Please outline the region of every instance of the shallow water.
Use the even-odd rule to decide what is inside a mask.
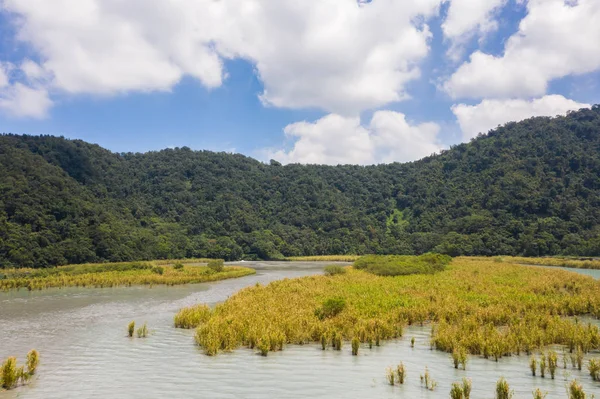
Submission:
[[[531,398],[533,390],[538,387],[550,392],[547,399],[566,398],[564,370],[560,370],[555,380],[530,377],[527,357],[508,357],[496,362],[475,357],[470,358],[466,371],[453,369],[449,355],[429,349],[429,327],[413,327],[406,329],[403,339],[384,343],[382,347],[370,349],[361,346],[358,357],[352,357],[347,342],[341,352],[321,351],[319,345],[287,346],[283,352],[271,353],[265,358],[243,349],[213,357],[204,356],[193,342],[193,331],[172,328],[172,318],[179,308],[201,302],[212,304],[222,301],[241,288],[257,283],[321,273],[326,263],[244,262],[244,265],[257,268],[256,275],[226,281],[171,287],[166,286],[97,289],[87,288],[52,289],[36,292],[19,291],[0,294],[0,359],[17,354],[21,363],[28,350],[35,347],[40,352],[41,364],[37,375],[29,385],[9,392],[0,392],[0,398],[163,398],[169,396],[173,398],[438,398],[449,398],[450,384],[467,376],[473,380],[473,398],[493,398],[496,380],[503,375],[515,391],[515,398]],[[404,386],[390,387],[385,381],[385,368],[397,365],[402,360],[407,368],[407,381]],[[126,326],[131,319],[140,324],[147,321],[152,334],[146,339],[131,339],[126,336]],[[594,383],[585,371],[579,372],[568,366],[568,374],[581,380],[587,392],[600,396],[600,383]],[[421,388],[419,377],[426,367],[438,385],[434,392]],[[410,347],[410,339],[416,337],[415,349]]]

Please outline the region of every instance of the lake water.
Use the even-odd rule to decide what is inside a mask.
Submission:
[[[25,354],[34,347],[40,352],[41,362],[38,373],[28,386],[0,393],[1,398],[275,398],[449,398],[450,384],[466,376],[473,381],[472,399],[494,398],[495,382],[503,375],[515,391],[515,398],[531,398],[533,390],[538,387],[549,392],[548,399],[566,398],[566,378],[579,378],[588,393],[600,398],[600,383],[592,381],[587,372],[569,369],[559,371],[555,380],[531,377],[526,356],[504,358],[497,362],[471,356],[466,371],[454,369],[447,354],[429,349],[430,330],[426,327],[408,327],[402,340],[384,342],[380,348],[361,348],[357,357],[351,356],[348,342],[341,351],[322,351],[319,345],[287,346],[284,351],[261,357],[246,348],[213,357],[204,356],[193,340],[193,331],[174,329],[172,319],[179,308],[198,303],[217,304],[243,287],[260,283],[321,273],[325,263],[244,262],[245,266],[256,267],[257,275],[219,282],[170,287],[163,286],[95,289],[70,288],[0,293],[0,360],[14,354],[23,363]],[[385,369],[397,365],[402,360],[407,370],[406,385],[393,387],[386,384]],[[126,326],[131,320],[147,322],[152,335],[145,339],[131,339],[126,336]],[[438,384],[434,392],[421,387],[419,378],[426,366]],[[583,270],[595,276],[600,279],[600,271]],[[410,347],[410,337],[416,338],[415,348]]]

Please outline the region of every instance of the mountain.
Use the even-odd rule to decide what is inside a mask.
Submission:
[[[600,255],[600,105],[556,118],[539,117],[499,127],[466,143],[412,163],[369,166],[282,165],[274,161],[267,165],[242,155],[190,150],[186,147],[145,153],[113,153],[94,144],[52,136],[0,135],[0,267],[22,266],[39,267],[70,263],[185,257],[256,258],[277,258],[296,255],[384,253],[415,254],[432,251],[455,255]]]

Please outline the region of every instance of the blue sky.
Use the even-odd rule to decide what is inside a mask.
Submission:
[[[64,17],[56,18],[51,6],[32,0],[6,0],[0,4],[0,73],[0,131],[8,133],[51,134],[86,140],[118,152],[142,152],[177,146],[241,153],[265,160],[275,158],[285,162],[320,163],[373,163],[414,160],[469,138],[496,125],[534,115],[554,115],[599,102],[600,59],[590,53],[598,53],[600,9],[597,1],[581,0],[576,4],[555,0],[506,1],[492,0],[485,7],[477,0],[429,1],[429,6],[415,7],[410,2],[377,0],[361,5],[348,0],[311,2],[302,7],[286,0],[275,6],[260,0],[249,0],[260,12],[238,15],[237,0],[223,0],[223,9],[197,12],[166,0],[150,2],[132,1],[131,9],[119,8],[116,2],[60,0]],[[544,37],[555,38],[551,49],[542,41]],[[219,29],[226,23],[235,23],[235,29]],[[157,31],[156,18],[164,18],[161,28]]]

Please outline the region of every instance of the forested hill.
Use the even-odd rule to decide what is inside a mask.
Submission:
[[[86,142],[48,136],[0,135],[0,267],[17,266],[43,267],[56,264],[182,257],[269,258],[299,255],[385,253],[409,254],[436,251],[450,254],[485,255],[504,254],[534,256],[558,254],[600,255],[600,105],[559,118],[536,118],[508,124],[474,140],[414,163],[371,166],[332,166],[264,164],[244,156],[179,148],[147,153],[117,154]]]

